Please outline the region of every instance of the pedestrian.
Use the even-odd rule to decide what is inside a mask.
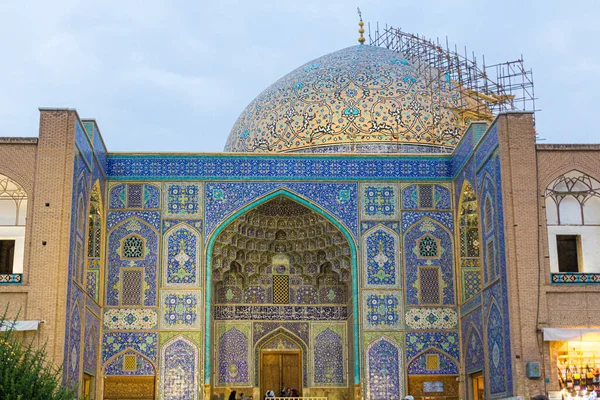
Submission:
[[[237,400],[236,393],[236,392],[234,389],[230,394],[228,400]]]
[[[549,400],[547,396],[542,394],[541,394],[531,397],[531,400]]]

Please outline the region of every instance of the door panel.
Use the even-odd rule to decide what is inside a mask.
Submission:
[[[302,385],[300,381],[300,375],[299,354],[282,354],[282,386],[287,388],[291,387],[296,389],[300,395]]]
[[[281,389],[291,387],[295,388],[300,396],[302,389],[302,378],[301,353],[288,351],[284,352],[262,351],[261,356],[260,381],[261,397],[268,390],[273,390],[278,397]]]
[[[261,396],[268,390],[273,390],[278,396],[280,389],[281,391],[280,380],[281,371],[280,364],[280,354],[262,353],[261,380]]]

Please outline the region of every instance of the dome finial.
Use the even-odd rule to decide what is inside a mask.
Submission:
[[[365,31],[363,27],[364,25],[364,23],[362,19],[362,15],[361,11],[359,7],[357,7],[357,11],[359,16],[359,27],[360,27],[358,31],[360,34],[360,38],[359,36],[358,41],[361,45],[364,44],[365,40],[364,36],[363,35]]]

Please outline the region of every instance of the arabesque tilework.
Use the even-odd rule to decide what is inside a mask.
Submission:
[[[105,283],[89,278],[86,290],[93,299],[98,287],[104,287],[107,307],[102,310],[104,334],[96,333],[102,342],[102,365],[107,375],[157,375],[156,387],[162,398],[197,399],[201,383],[218,388],[259,386],[260,349],[278,347],[301,351],[304,387],[343,388],[360,383],[368,399],[401,399],[405,394],[406,371],[412,375],[458,375],[460,359],[472,371],[479,366],[468,360],[486,360],[500,376],[493,389],[510,393],[510,357],[503,296],[504,281],[484,295],[473,287],[473,298],[461,306],[462,313],[473,312],[483,302],[486,309],[497,302],[489,321],[462,338],[464,353],[460,354],[459,323],[464,330],[468,317],[459,322],[454,292],[458,278],[467,284],[472,277],[456,276],[454,250],[456,197],[450,182],[456,173],[458,181],[480,182],[475,176],[486,170],[492,179],[499,179],[482,158],[478,172],[471,161],[473,138],[466,140],[453,156],[399,155],[392,157],[368,156],[260,157],[223,156],[109,155],[108,211],[106,215],[106,265],[88,271],[106,269]],[[352,289],[351,253],[326,231],[311,235],[322,254],[283,246],[303,241],[287,239],[300,228],[283,219],[271,218],[260,233],[244,231],[252,224],[221,225],[234,214],[239,218],[265,218],[251,211],[258,200],[278,191],[290,193],[290,201],[300,198],[306,208],[321,209],[332,218],[331,227],[347,229],[358,249],[356,287]],[[280,275],[266,252],[290,254],[288,304],[273,304],[272,274]],[[136,306],[122,306],[121,270],[141,267],[143,302]],[[419,267],[439,267],[439,304],[422,304]],[[224,239],[216,244],[221,263],[206,272],[204,255],[217,228]],[[360,311],[357,334],[362,354],[353,353],[351,311],[345,302],[355,298]],[[143,253],[138,257],[123,257],[123,240],[132,234],[141,237]],[[135,356],[135,370],[124,369],[125,356]],[[204,311],[210,311],[214,328],[207,332]],[[335,274],[324,273],[323,260],[335,260],[330,267]],[[76,337],[77,319],[74,315],[69,326]],[[438,364],[432,368],[426,356],[437,356]],[[79,194],[89,191],[89,182],[78,188]],[[503,258],[499,248],[498,263],[504,269]],[[502,243],[501,232],[495,232],[497,243]],[[72,296],[87,296],[73,289]],[[487,151],[480,145],[477,157]],[[308,260],[293,260],[300,254]],[[494,144],[484,143],[493,152]],[[212,307],[205,310],[208,298]]]
[[[201,327],[201,322],[200,307],[201,301],[200,297],[202,292],[197,290],[169,290],[163,289],[161,292],[161,314],[160,327],[166,330],[199,330]]]
[[[407,372],[411,375],[459,375],[459,368],[456,362],[446,355],[435,349],[430,349],[420,354],[411,361],[408,365]],[[433,356],[437,357],[438,364],[435,368],[431,368],[427,364],[428,357]]]
[[[179,336],[172,339],[163,345],[161,352],[160,387],[160,397],[165,400],[198,400],[198,365],[199,359],[196,345],[184,337]]]
[[[165,205],[163,209],[164,216],[168,218],[199,218],[202,213],[202,185],[193,183],[165,183],[163,190],[163,201]]]
[[[398,215],[398,188],[396,184],[369,183],[361,185],[361,218],[368,220],[384,220],[397,219]]]
[[[158,317],[156,309],[140,308],[108,308],[104,309],[103,324],[105,330],[149,330],[156,329],[158,324]]]
[[[407,308],[405,316],[406,328],[414,330],[431,329],[447,329],[451,330],[458,329],[458,316],[456,310],[452,308]]]
[[[363,292],[363,330],[392,330],[396,329],[402,325],[402,299],[400,295],[397,291],[364,291]]]
[[[102,339],[102,362],[105,363],[115,355],[127,349],[132,349],[148,358],[153,363],[157,363],[157,354],[158,336],[156,332],[104,332]]]
[[[174,287],[199,286],[200,270],[200,253],[201,239],[200,232],[195,229],[186,223],[182,223],[170,229],[164,234],[163,245],[163,253],[165,259],[163,263],[162,282],[163,286]],[[167,224],[163,220],[163,227]]]
[[[363,241],[364,255],[363,257],[365,286],[372,287],[397,287],[400,282],[399,249],[399,239],[396,233],[388,228],[382,226],[378,226],[364,234]]]
[[[345,386],[347,382],[346,379],[345,357],[346,347],[344,344],[346,335],[345,331],[346,327],[345,323],[324,323],[316,324],[312,324],[311,344],[313,359],[313,372],[312,381],[315,386],[323,387],[332,386]]]
[[[218,376],[216,384],[220,386],[238,386],[251,385],[250,358],[250,327],[248,324],[232,323],[222,323],[216,325],[217,355]]]
[[[366,353],[365,357],[366,367],[365,373],[367,380],[365,386],[366,398],[370,400],[391,399],[398,400],[404,397],[403,353],[402,348],[396,342],[387,337],[383,336],[366,346]]]

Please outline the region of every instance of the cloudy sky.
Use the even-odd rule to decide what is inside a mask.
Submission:
[[[357,4],[344,0],[205,1],[157,0],[84,1],[70,0],[38,1],[3,0],[0,5],[0,40],[3,56],[0,65],[0,136],[38,136],[38,107],[67,107],[77,109],[81,117],[97,119],[109,151],[175,151],[212,152],[222,150],[230,130],[243,108],[268,85],[302,64],[320,56],[357,43],[356,5],[362,8],[364,21],[387,23],[429,37],[449,38],[451,42],[485,57],[488,64],[517,59],[523,54],[527,67],[533,68],[537,101],[537,130],[545,142],[600,142],[600,135],[594,121],[600,88],[599,75],[600,2],[596,0],[572,0],[568,2],[553,0],[362,0]]]

